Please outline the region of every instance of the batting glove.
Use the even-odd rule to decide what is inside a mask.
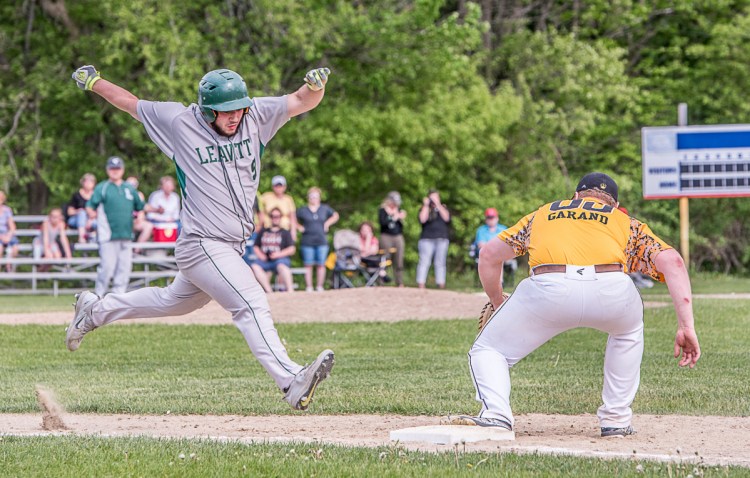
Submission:
[[[305,76],[304,80],[309,88],[313,91],[318,91],[324,88],[328,80],[328,76],[330,73],[330,68],[318,68],[309,71]]]
[[[72,78],[80,89],[90,91],[96,82],[102,78],[93,65],[87,65],[79,68],[72,74]]]

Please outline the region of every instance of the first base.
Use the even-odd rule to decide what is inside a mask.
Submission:
[[[489,440],[494,441],[504,441],[515,440],[515,433],[512,431],[491,427],[468,426],[462,425],[437,425],[433,426],[426,426],[414,427],[391,431],[390,436],[391,441],[412,442],[424,442],[438,444],[447,444],[451,445]]]

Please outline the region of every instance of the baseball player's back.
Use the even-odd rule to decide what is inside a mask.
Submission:
[[[514,226],[502,232],[481,249],[479,271],[483,286],[496,311],[480,332],[469,353],[470,369],[482,408],[478,417],[459,417],[461,422],[512,429],[514,422],[510,404],[510,380],[508,369],[554,336],[576,327],[589,327],[608,333],[604,365],[603,402],[598,412],[602,436],[625,436],[633,433],[631,404],[638,389],[643,348],[643,306],[639,293],[626,272],[639,271],[668,283],[678,315],[678,330],[675,343],[684,352],[680,364],[693,366],[700,356],[700,348],[694,331],[692,309],[684,304],[691,291],[683,262],[673,249],[652,233],[647,226],[617,209],[617,185],[609,176],[593,172],[580,181],[573,199],[555,201],[544,205],[523,218]],[[507,301],[502,298],[501,273],[504,260],[529,253],[530,277],[521,282]]]
[[[671,248],[651,231],[647,225],[631,217],[597,197],[583,197],[576,199],[555,201],[542,206],[536,211],[524,217],[514,226],[501,232],[498,237],[512,247],[517,255],[529,254],[529,264],[531,268],[543,264],[621,264],[624,272],[639,271],[659,278],[651,259],[657,252]]]
[[[69,350],[76,350],[86,333],[116,320],[181,315],[201,307],[212,299],[231,312],[233,321],[242,333],[252,352],[285,394],[285,400],[295,409],[307,409],[318,384],[329,375],[335,359],[332,350],[324,350],[309,367],[304,367],[291,360],[273,324],[266,295],[241,256],[247,238],[254,230],[252,205],[258,189],[261,157],[266,146],[276,133],[291,117],[313,109],[322,100],[328,69],[313,69],[305,78],[306,84],[290,95],[250,99],[244,82],[238,73],[225,69],[209,72],[199,81],[198,103],[187,106],[173,102],[157,102],[141,100],[125,90],[101,78],[92,66],[78,68],[73,77],[81,89],[92,90],[143,123],[149,137],[175,165],[183,196],[182,231],[174,251],[179,270],[172,284],[164,288],[146,288],[128,293],[111,294],[101,298],[87,291],[77,296],[75,319],[68,328],[66,339]]]

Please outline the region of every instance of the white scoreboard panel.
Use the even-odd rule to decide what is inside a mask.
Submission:
[[[642,128],[643,196],[647,199],[690,197],[727,197],[750,196],[750,125],[718,125],[714,126],[650,127]]]

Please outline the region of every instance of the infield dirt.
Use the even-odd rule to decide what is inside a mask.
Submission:
[[[451,291],[409,288],[382,287],[335,290],[311,293],[303,292],[270,294],[268,298],[275,323],[346,322],[393,322],[405,320],[434,320],[464,318],[477,318],[488,299],[483,293],[464,293]],[[118,322],[124,324],[134,322],[145,323],[223,325],[231,322],[230,314],[213,301],[202,308],[181,317],[167,317]],[[0,325],[38,324],[43,325],[67,324],[72,318],[73,306],[68,312],[42,312],[14,314],[0,314]],[[668,302],[647,302],[645,307],[659,307],[669,305]],[[75,301],[71,295],[71,304]]]

